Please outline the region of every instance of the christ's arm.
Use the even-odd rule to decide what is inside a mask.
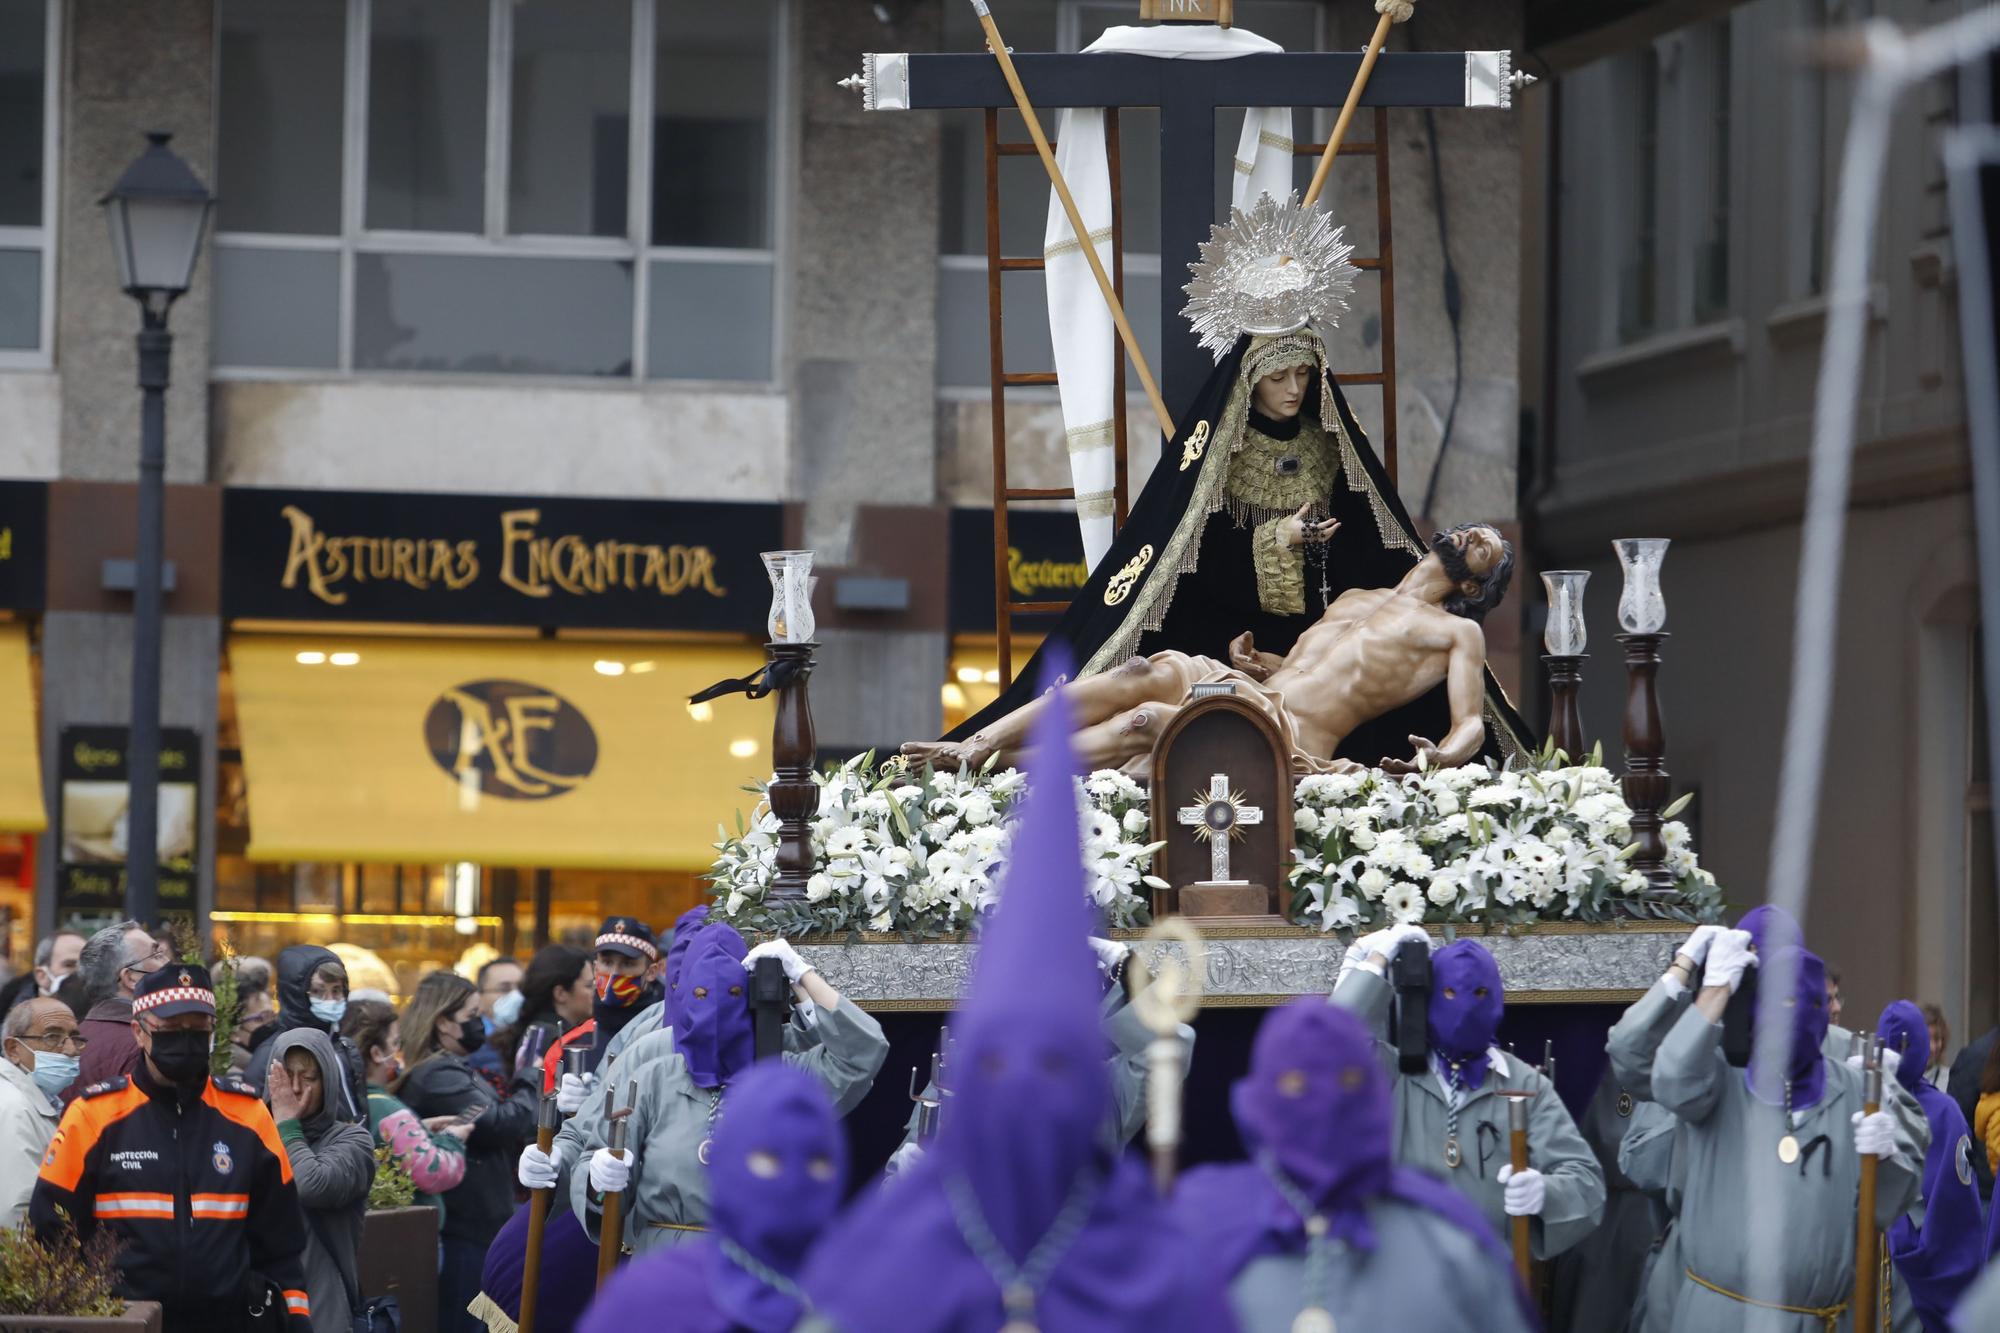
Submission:
[[[1451,727],[1436,745],[1417,735],[1409,738],[1417,756],[1433,769],[1462,766],[1477,755],[1485,737],[1482,709],[1484,691],[1485,641],[1482,631],[1476,622],[1455,617],[1450,632],[1445,686],[1451,715]],[[1384,760],[1381,767],[1389,773],[1416,772],[1416,762]]]

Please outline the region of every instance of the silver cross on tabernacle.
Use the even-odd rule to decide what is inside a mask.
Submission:
[[[1227,774],[1215,774],[1211,778],[1207,794],[1195,793],[1195,803],[1177,811],[1179,824],[1193,827],[1195,836],[1208,838],[1210,845],[1212,882],[1235,883],[1230,878],[1230,841],[1241,835],[1239,826],[1260,824],[1265,816],[1262,809],[1246,803],[1241,795],[1232,792]]]

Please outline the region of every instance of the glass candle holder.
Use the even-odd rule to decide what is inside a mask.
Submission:
[[[1557,570],[1542,573],[1549,607],[1544,636],[1545,651],[1553,656],[1579,656],[1585,653],[1587,637],[1583,606],[1585,586],[1590,576],[1589,571]]]
[[[1620,625],[1629,634],[1654,634],[1662,631],[1667,613],[1660,584],[1660,571],[1670,539],[1639,538],[1615,540],[1613,546],[1622,566],[1624,582],[1618,609]]]
[[[772,585],[773,597],[767,620],[767,630],[770,641],[781,643],[804,643],[812,641],[816,628],[811,599],[818,580],[811,575],[814,553],[808,550],[762,552],[762,558]]]

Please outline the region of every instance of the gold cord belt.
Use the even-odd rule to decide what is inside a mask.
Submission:
[[[701,1225],[654,1221],[647,1224],[649,1228],[681,1232],[704,1233],[709,1229],[705,1226]]]
[[[1683,1268],[1687,1277],[1701,1287],[1738,1302],[1758,1308],[1809,1316],[1820,1320],[1827,1333],[1838,1333],[1840,1317],[1848,1310],[1847,1301],[1828,1307],[1806,1307],[1758,1300],[1729,1290],[1701,1277],[1690,1268]]]

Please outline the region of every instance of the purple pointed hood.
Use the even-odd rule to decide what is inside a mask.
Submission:
[[[766,1060],[743,1072],[730,1086],[725,1112],[716,1127],[709,1173],[711,1192],[710,1228],[714,1237],[737,1245],[759,1263],[796,1280],[811,1244],[837,1212],[844,1192],[847,1166],[846,1140],[824,1088],[811,1074],[778,1060]],[[754,1277],[719,1245],[708,1256],[710,1298],[734,1323],[756,1329],[791,1329],[802,1314],[796,1299]]]
[[[681,964],[682,1015],[675,1026],[674,1045],[684,1058],[692,1080],[699,1088],[714,1088],[728,1083],[734,1075],[750,1066],[754,1058],[754,1034],[748,999],[748,977],[742,963],[748,951],[740,934],[727,924],[711,923],[696,931]]]
[[[936,1148],[940,1169],[968,1182],[997,1239],[1017,1260],[1025,1255],[1058,1214],[1081,1171],[1100,1169],[1097,1133],[1112,1104],[1098,1017],[1102,984],[1087,940],[1094,923],[1083,875],[1070,706],[1061,690],[1047,695],[1032,731],[1030,778],[1019,812],[998,904],[982,932],[969,990],[953,1032],[957,1053],[955,1094]]]
[[[1804,942],[1802,930],[1797,920],[1783,909],[1766,903],[1749,910],[1739,919],[1736,928],[1750,933],[1756,950],[1762,956],[1784,946],[1803,947]]]
[[[1789,1053],[1783,1078],[1791,1084],[1791,1104],[1795,1110],[1816,1106],[1824,1092],[1826,1073],[1822,1048],[1828,1029],[1824,964],[1816,955],[1802,948],[1780,949],[1767,956],[1774,960],[1790,953],[1795,970],[1793,990],[1782,1008],[1790,1023]],[[1753,1093],[1759,1085],[1754,1054],[1750,1066],[1743,1074]]]
[[[1358,1210],[1367,1197],[1380,1191],[1389,1174],[1392,1157],[1391,1100],[1387,1076],[1372,1039],[1360,1019],[1318,996],[1291,1001],[1265,1018],[1257,1031],[1248,1074],[1233,1086],[1231,1102],[1238,1128],[1250,1153],[1267,1157],[1313,1200],[1332,1214]]]
[[[663,1024],[672,1027],[680,1026],[680,998],[678,987],[681,965],[694,938],[708,921],[710,904],[701,904],[683,913],[675,920],[672,930],[672,940],[666,952],[663,976],[664,995]]]
[[[1461,1067],[1465,1086],[1472,1089],[1483,1083],[1487,1065],[1487,1050],[1495,1042],[1504,1007],[1504,991],[1498,967],[1489,951],[1473,940],[1458,940],[1437,950],[1433,956],[1427,1032],[1431,1048],[1453,1064]]]
[[[1907,1089],[1914,1093],[1918,1085],[1922,1083],[1930,1052],[1930,1036],[1927,1022],[1918,1006],[1907,1000],[1895,1000],[1885,1007],[1879,1019],[1877,1032],[1885,1048],[1896,1051],[1900,1060],[1895,1077]]]

